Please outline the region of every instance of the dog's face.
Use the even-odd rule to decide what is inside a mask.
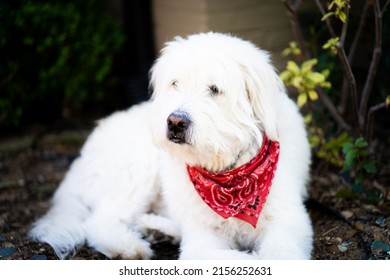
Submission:
[[[281,88],[276,74],[269,64],[267,55],[249,43],[226,35],[211,33],[191,36],[187,39],[178,39],[168,44],[152,69],[151,83],[154,90],[153,95],[154,108],[152,119],[152,129],[156,145],[163,148],[169,153],[185,160],[188,164],[200,166],[211,171],[221,171],[233,166],[242,154],[252,150],[257,151],[261,144],[263,131],[272,139],[277,136],[275,109],[277,96]]]

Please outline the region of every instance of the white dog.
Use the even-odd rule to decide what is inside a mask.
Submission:
[[[268,54],[246,41],[225,34],[207,33],[176,39],[166,45],[151,71],[152,97],[150,101],[115,114],[101,121],[85,143],[80,156],[73,164],[54,196],[52,207],[46,215],[35,223],[30,235],[33,239],[51,244],[60,258],[64,258],[86,243],[107,256],[134,259],[148,259],[152,254],[149,242],[154,238],[146,236],[154,231],[160,231],[180,243],[180,259],[310,259],[313,233],[310,220],[303,203],[306,193],[310,160],[310,150],[302,118],[295,104],[287,97],[284,87],[270,63]]]

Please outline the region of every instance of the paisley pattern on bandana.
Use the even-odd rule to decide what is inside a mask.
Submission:
[[[258,154],[252,160],[245,164],[232,170],[221,172],[209,172],[199,167],[187,166],[187,171],[196,191],[207,205],[218,214],[224,218],[234,217],[245,221],[256,227],[259,216],[269,193],[272,182],[276,169],[278,161],[280,148],[279,143],[269,140],[264,133],[263,144]]]

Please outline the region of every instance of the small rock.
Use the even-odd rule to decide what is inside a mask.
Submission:
[[[344,252],[347,251],[348,248],[347,247],[342,245],[343,244],[339,244],[338,246],[337,244],[337,248],[338,248],[340,252]]]
[[[357,231],[353,229],[348,229],[350,230],[347,230],[345,235],[345,239],[350,239],[354,237],[357,233]]]
[[[16,248],[12,247],[3,247],[5,248],[0,248],[0,258],[3,257],[7,257],[13,255],[17,250]]]
[[[344,218],[348,219],[352,217],[353,216],[353,212],[346,210],[344,211],[342,211],[341,214]]]
[[[342,242],[342,238],[338,237],[336,237],[335,240],[336,242],[341,243]]]
[[[355,227],[360,230],[363,231],[364,229],[364,224],[359,221],[356,221],[355,223]]]
[[[338,252],[339,252],[339,250],[337,246],[335,245],[331,245],[326,247],[326,251],[330,254],[334,254]]]
[[[48,259],[47,255],[41,254],[36,254],[38,255],[34,255],[30,257],[30,260],[48,260]]]
[[[386,224],[386,218],[382,216],[380,217],[378,217],[375,222],[377,224],[375,225],[381,226]]]

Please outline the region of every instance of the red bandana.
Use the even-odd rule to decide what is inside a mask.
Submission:
[[[187,170],[190,178],[197,192],[209,207],[224,218],[235,217],[245,221],[256,227],[257,221],[268,195],[277,165],[279,154],[279,143],[270,141],[264,133],[264,138],[262,146],[259,153],[249,162],[237,168],[224,172],[212,173],[198,167],[187,166]]]

